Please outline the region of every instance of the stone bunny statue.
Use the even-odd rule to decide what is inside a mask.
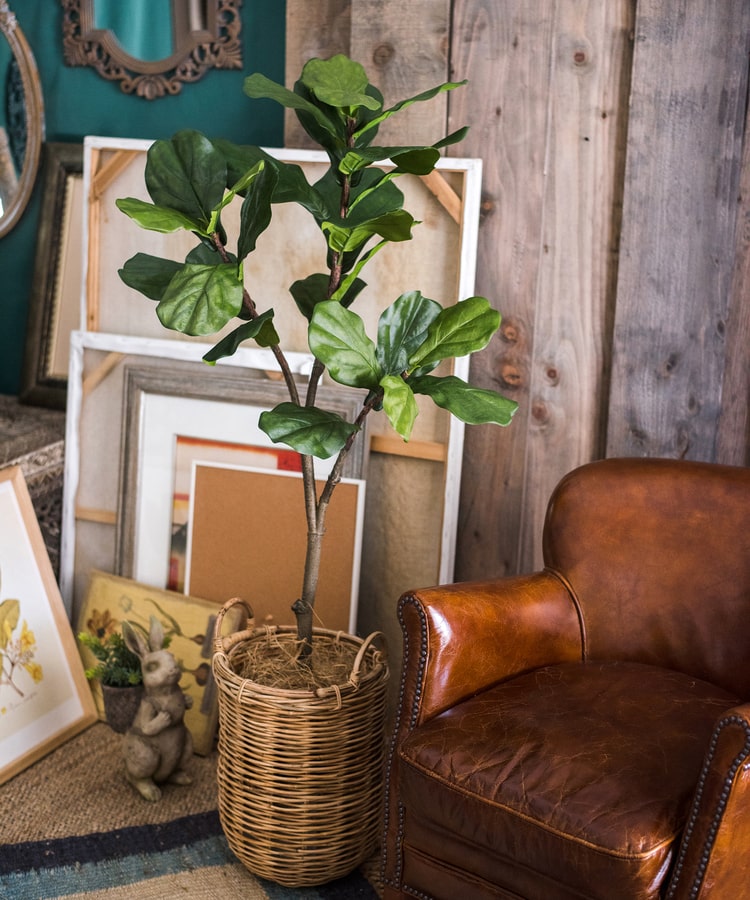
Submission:
[[[192,736],[183,721],[185,710],[192,706],[192,698],[184,694],[179,685],[181,671],[173,655],[163,647],[164,639],[163,627],[156,617],[152,616],[150,621],[149,642],[128,622],[123,622],[123,636],[128,647],[140,658],[144,688],[144,694],[133,722],[124,737],[123,752],[127,779],[147,801],[157,802],[161,796],[160,783],[190,784],[193,779],[183,770],[193,754]]]

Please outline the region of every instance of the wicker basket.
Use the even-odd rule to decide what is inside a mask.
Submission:
[[[219,751],[218,774],[219,810],[223,830],[232,851],[251,872],[288,887],[319,885],[349,873],[374,852],[379,835],[382,804],[387,663],[373,643],[379,632],[364,640],[338,632],[315,628],[314,642],[344,642],[358,649],[350,679],[346,684],[318,690],[291,690],[268,687],[237,675],[235,669],[250,645],[265,641],[270,651],[296,641],[295,627],[249,628],[222,638],[222,620],[231,607],[241,604],[252,614],[244,600],[229,600],[217,617],[213,666],[219,700]]]

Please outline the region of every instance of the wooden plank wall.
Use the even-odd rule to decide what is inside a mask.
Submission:
[[[362,62],[391,103],[442,80],[468,78],[471,84],[434,104],[420,105],[403,131],[382,133],[383,141],[433,140],[436,133],[469,123],[471,134],[451,153],[484,159],[483,209],[476,286],[504,315],[502,328],[490,347],[472,359],[472,382],[501,389],[522,405],[511,428],[472,427],[466,435],[456,579],[492,577],[541,565],[540,535],[547,496],[558,479],[575,465],[607,455],[671,456],[749,465],[750,326],[750,169],[746,122],[750,36],[750,3],[740,0],[416,0],[287,0],[287,73],[290,82],[308,56],[347,52]],[[305,146],[292,118],[285,137],[288,146]]]

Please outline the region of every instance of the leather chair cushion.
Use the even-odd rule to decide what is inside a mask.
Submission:
[[[502,884],[524,897],[537,897],[539,872],[550,879],[545,897],[601,896],[607,900],[655,899],[678,846],[676,842],[685,822],[715,721],[740,699],[722,689],[679,672],[636,663],[587,663],[555,665],[532,671],[499,684],[417,727],[402,744],[399,757],[401,793],[407,810],[409,843],[423,856],[472,871],[479,879]],[[591,895],[591,884],[601,884],[601,895]],[[525,867],[537,873],[527,886]]]

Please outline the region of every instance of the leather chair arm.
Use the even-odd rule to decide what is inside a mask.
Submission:
[[[449,585],[405,593],[399,601],[399,616],[404,636],[404,649],[398,718],[391,742],[390,760],[386,776],[386,796],[383,869],[384,897],[391,900],[404,897],[397,887],[402,858],[401,845],[402,838],[401,805],[394,788],[398,763],[398,747],[405,736],[417,725],[462,700],[513,675],[543,665],[582,659],[582,632],[577,609],[563,581],[550,571],[511,577],[489,582],[477,582]]]
[[[750,702],[729,710],[719,721],[714,731],[694,798],[693,805],[666,896],[666,900],[720,900],[724,898],[745,896],[750,878],[750,815]]]
[[[510,577],[488,582],[474,582],[436,587],[407,593],[399,601],[399,615],[404,635],[404,699],[409,703],[411,728],[459,702],[511,676],[543,665],[582,659],[582,633],[578,613],[564,582],[549,570],[528,575]]]

